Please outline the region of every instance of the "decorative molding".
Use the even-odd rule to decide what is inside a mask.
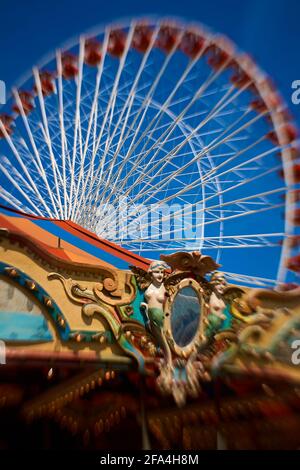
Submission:
[[[48,315],[52,320],[59,337],[63,340],[68,340],[70,329],[63,314],[56,303],[42,287],[34,280],[27,275],[27,274],[13,266],[10,266],[0,261],[0,274],[4,277],[6,277],[14,284],[21,287],[31,295],[29,296],[34,296],[42,307],[42,311],[46,310]]]
[[[197,251],[192,252],[178,252],[168,255],[160,255],[160,259],[167,263],[171,268],[173,272],[187,272],[198,276],[203,277],[207,274],[219,268],[221,266],[213,260],[210,256],[203,255]]]
[[[144,372],[145,366],[145,359],[142,350],[145,354],[145,349],[140,341],[141,337],[146,338],[147,350],[152,351],[154,347],[151,336],[147,332],[143,323],[132,318],[134,311],[133,303],[136,297],[136,286],[130,274],[121,271],[117,272],[117,279],[115,283],[109,282],[112,280],[106,278],[101,282],[94,283],[92,287],[89,287],[82,282],[78,283],[70,278],[66,279],[59,273],[50,273],[48,276],[49,280],[59,280],[62,284],[68,298],[74,302],[82,305],[82,316],[96,319],[98,315],[108,324],[109,330],[114,340],[126,354],[134,358],[137,362],[140,370]],[[79,331],[75,337],[78,340]]]
[[[43,287],[21,270],[13,266],[7,265],[6,263],[0,262],[0,275],[9,278],[12,283],[23,288],[25,292],[28,291],[29,295],[35,297],[41,306],[47,313],[52,320],[54,328],[57,332],[59,338],[64,342],[68,341],[85,342],[89,343],[91,342],[103,344],[112,342],[110,332],[89,331],[77,330],[71,329],[65,316],[55,301],[43,288]],[[30,341],[26,341],[27,345],[31,343]]]

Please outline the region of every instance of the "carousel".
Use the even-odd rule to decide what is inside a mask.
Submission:
[[[299,146],[297,130],[275,86],[249,55],[240,52],[231,41],[199,25],[187,25],[174,20],[152,18],[109,25],[84,35],[51,54],[14,88],[0,120],[0,449],[175,450],[300,449],[300,287]]]
[[[294,344],[300,337],[300,288],[284,292],[260,288],[247,288],[227,283],[226,278],[212,258],[197,252],[180,252],[161,256],[162,260],[150,262],[99,238],[73,223],[31,217],[1,209],[1,301],[0,332],[4,349],[1,368],[1,428],[1,448],[28,448],[157,449],[295,449],[299,445],[300,371]]]

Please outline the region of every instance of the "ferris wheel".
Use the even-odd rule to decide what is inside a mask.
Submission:
[[[85,35],[57,51],[36,67],[28,77],[14,89],[7,107],[0,117],[0,202],[27,213],[58,219],[68,219],[143,256],[154,258],[161,253],[179,250],[198,250],[213,257],[222,264],[229,280],[243,284],[272,286],[293,281],[292,275],[300,266],[296,252],[298,244],[297,226],[300,218],[297,209],[300,176],[296,130],[282,100],[271,81],[250,56],[240,52],[231,41],[198,25],[189,25],[173,20],[148,19],[114,24]]]

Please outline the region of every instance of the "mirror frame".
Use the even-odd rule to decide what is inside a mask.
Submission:
[[[169,344],[173,352],[178,356],[184,358],[188,358],[192,353],[197,351],[199,346],[203,344],[206,340],[206,336],[204,334],[204,320],[207,314],[205,301],[203,295],[203,289],[198,282],[190,278],[185,278],[173,287],[167,298],[164,310],[165,314],[164,327],[164,331]],[[182,347],[177,344],[173,336],[171,324],[172,311],[172,307],[175,300],[176,296],[184,287],[192,287],[195,291],[198,297],[199,303],[201,307],[201,313],[199,322],[193,340],[187,345]]]

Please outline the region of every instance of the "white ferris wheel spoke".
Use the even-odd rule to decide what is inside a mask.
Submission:
[[[224,194],[231,190],[235,189],[240,186],[245,185],[258,179],[261,178],[261,175],[265,176],[271,172],[278,171],[280,167],[279,166],[260,174],[254,177],[249,179],[244,178],[239,184],[228,188],[219,192],[218,195],[219,196]],[[194,213],[193,208],[199,204],[199,202],[202,203],[204,208],[201,208],[200,212],[204,212],[206,210],[210,210],[214,207],[218,207],[218,205],[214,206],[207,206],[207,202],[212,199],[216,199],[216,194],[206,197],[204,201],[197,201],[196,203],[192,204],[190,210],[185,211],[185,215],[190,215]],[[171,199],[165,198],[164,200],[159,202],[158,206],[165,204]],[[251,196],[251,198],[259,198],[263,193],[258,193]],[[283,187],[273,191],[278,192],[283,192],[287,187]],[[174,217],[181,214],[181,208],[178,212],[174,212]],[[160,218],[161,222],[167,220],[168,216]],[[233,203],[240,202],[240,199],[234,201],[229,201],[229,203]],[[257,159],[261,158],[262,154],[258,156],[253,158]],[[182,190],[182,193],[187,190],[187,187]],[[223,202],[222,207],[223,207],[228,204]],[[264,153],[266,154],[271,153],[271,151]],[[144,228],[143,224],[140,228]],[[200,183],[201,179],[197,182]],[[176,196],[178,197],[179,191]],[[232,172],[229,169],[228,172]],[[198,213],[198,211],[195,212]],[[139,221],[139,219],[136,220]]]
[[[62,169],[62,173],[64,196],[64,218],[67,219],[68,215],[69,198],[68,193],[66,173],[66,152],[68,152],[68,147],[66,135],[65,131],[64,118],[64,109],[63,88],[62,69],[61,54],[59,51],[56,56],[57,69],[58,75],[58,110],[60,127],[61,145]],[[69,164],[69,169],[71,166]]]
[[[127,55],[130,47],[134,31],[135,25],[131,24],[130,30],[127,36],[125,47],[121,58],[119,62],[119,65],[110,96],[106,109],[104,119],[103,119],[99,135],[96,142],[95,149],[93,153],[92,159],[94,159],[98,151],[106,124],[108,117],[113,111],[115,101],[115,97],[117,92],[120,79],[126,60]],[[99,169],[97,174],[97,179],[98,177],[101,182],[103,170],[105,163],[105,159],[106,155],[103,155],[101,160],[99,164]],[[101,176],[98,176],[99,171]],[[79,203],[79,207],[82,205]],[[89,196],[88,194],[86,200]]]
[[[178,38],[170,53],[166,57],[163,65],[153,84],[143,102],[138,113],[136,113],[135,117],[131,125],[128,130],[123,142],[125,142],[129,135],[132,130],[133,130],[143,108],[144,110],[141,120],[140,118],[138,127],[133,135],[133,138],[129,149],[125,159],[123,167],[126,164],[125,160],[129,158],[128,155],[141,126],[143,122],[151,102],[151,97],[154,93],[163,74],[168,64],[172,57],[175,52],[179,42],[179,38]],[[182,76],[174,90],[172,96],[176,91],[184,80],[185,77],[191,69],[196,62],[196,58],[195,60],[191,62]],[[93,181],[87,194],[86,199],[89,199],[90,195],[95,192],[94,184],[94,180],[98,179],[101,183],[102,178],[99,176],[99,172],[102,171],[102,166],[98,171]],[[118,177],[115,179],[118,180]],[[97,152],[93,152],[93,154]]]
[[[258,199],[272,194],[283,193],[286,188],[286,186],[272,190],[263,192],[246,197],[228,201],[223,203],[222,208],[235,204],[239,204],[251,201],[253,199]],[[193,208],[197,206],[198,202],[192,205],[189,211],[185,211],[185,216],[193,214],[197,215],[214,210],[219,210],[219,206],[218,204],[211,206],[203,205],[203,207],[194,210]],[[254,180],[266,175],[269,171],[258,175],[250,179],[247,183],[251,180],[253,182]],[[179,211],[173,213],[173,217],[175,217],[182,214],[182,210],[180,207]],[[157,205],[157,211],[164,203],[165,205],[166,201],[159,201]],[[161,217],[160,221],[163,222],[169,219],[169,213],[166,217]],[[148,227],[148,223],[139,226],[140,231],[141,230]],[[222,194],[236,188],[236,186],[223,191]],[[182,228],[172,230],[172,234],[182,230]],[[209,199],[214,199],[215,195],[206,198],[206,204]],[[143,214],[140,218],[136,216],[135,221],[139,222],[143,216]],[[247,210],[243,213],[248,214],[254,212]],[[218,217],[217,221],[221,221],[222,217]],[[243,180],[239,185],[246,184]],[[165,234],[162,230],[160,233],[161,236]],[[128,216],[132,215],[128,211]],[[195,227],[203,226],[201,224]],[[274,170],[272,167],[272,173]]]
[[[218,141],[218,138],[213,140],[210,145],[205,148],[198,154],[184,165],[173,172],[173,176],[178,175],[188,168],[193,162],[200,159],[202,155],[211,151],[230,139],[231,137],[236,135],[248,127],[253,123],[260,119],[263,115],[258,115],[247,123],[242,126],[230,134],[220,141]],[[148,190],[143,190],[143,196],[150,193],[149,197],[143,200],[143,204],[145,204],[152,199],[154,195],[161,191],[162,187],[168,184],[171,179],[169,175],[164,178],[155,185],[151,185]],[[159,171],[156,173],[156,177],[160,174],[166,165],[166,161],[161,167]],[[135,203],[139,199],[138,195],[132,199],[131,203]],[[164,199],[161,204],[168,202],[169,199],[170,201],[171,195],[168,199]],[[181,194],[187,191],[187,187],[184,187],[180,193]],[[130,193],[126,191],[125,196]],[[130,190],[133,188],[131,186]],[[178,192],[177,196],[180,194]]]
[[[157,175],[161,173],[161,172],[169,161],[171,156],[174,156],[182,147],[186,143],[190,140],[198,129],[197,127],[189,136],[184,139],[183,144],[180,144],[176,147],[174,151],[170,152],[167,156],[165,160],[165,164],[161,167]],[[130,191],[140,183],[141,179],[147,175],[145,171],[152,162],[152,157],[144,169],[141,177],[136,180],[135,184],[131,186],[129,190],[125,193],[125,196],[129,194]],[[123,181],[120,190],[124,187],[129,177],[132,173],[132,170]],[[215,106],[216,108],[224,100],[223,96]],[[152,166],[151,171],[152,171],[159,165],[159,161],[157,165]],[[234,98],[243,91],[245,87],[243,89],[238,91]],[[200,122],[199,127],[205,124],[206,120],[205,122]],[[233,100],[231,98],[228,103],[224,103],[226,105]],[[110,196],[106,202],[107,205],[111,196]],[[103,201],[103,196],[100,201],[100,205]],[[112,196],[115,185],[111,191]],[[98,185],[96,195],[99,190],[99,185]],[[220,108],[224,109],[224,105]],[[224,95],[227,96],[228,92]],[[145,190],[143,193],[145,194]],[[98,203],[99,201],[95,202]]]
[[[77,85],[76,94],[75,122],[74,129],[73,147],[72,156],[71,178],[70,191],[70,201],[68,214],[68,218],[70,218],[75,206],[74,195],[76,193],[75,172],[75,165],[77,154],[77,148],[78,130],[80,126],[80,106],[81,94],[83,71],[84,54],[85,44],[85,40],[82,36],[80,39],[79,53]]]
[[[50,198],[54,209],[54,213],[58,218],[58,214],[52,193],[47,177],[45,170],[42,164],[40,155],[37,149],[31,129],[21,101],[17,90],[13,90],[13,94],[15,98],[18,107],[25,127],[32,147],[36,158],[37,164],[40,170],[40,174],[44,181]]]
[[[157,126],[160,121],[156,121],[162,114],[167,108],[170,102],[183,82],[190,71],[200,58],[203,54],[205,48],[203,47],[197,55],[188,65],[181,76],[171,93],[161,107],[149,124],[146,129],[141,135],[137,143],[134,146],[135,138],[138,136],[139,130],[143,122],[151,102],[151,96],[154,94],[155,90],[168,63],[175,51],[179,43],[179,37],[176,43],[173,48],[171,52],[167,57],[162,68],[149,92],[147,96],[144,100],[142,104],[140,109],[144,109],[142,117],[139,121],[139,124],[133,136],[130,146],[124,159],[124,165],[129,158],[130,158],[134,151],[142,140],[147,134],[151,127],[154,122]],[[128,133],[133,129],[133,127],[139,117],[139,113],[137,113],[133,122],[128,131]],[[128,134],[127,134],[123,140],[125,142],[127,138]],[[97,173],[96,179],[100,180]]]
[[[1,163],[0,164],[0,168],[2,172],[10,182],[18,191],[28,202],[32,207],[34,209],[36,209],[40,216],[42,213],[39,208],[37,208],[33,201],[28,195],[20,186],[13,177]],[[29,194],[29,192],[30,188],[27,188]]]
[[[216,72],[211,73],[205,81],[200,87],[197,91],[192,99],[180,114],[164,133],[154,142],[156,146],[168,133],[169,129],[173,129],[182,119],[196,100],[200,98],[209,85],[211,85],[223,71],[225,69],[225,65]],[[146,135],[150,142],[155,131],[163,116],[163,112],[166,112],[170,102],[174,95],[173,91],[166,101],[161,106],[157,114],[151,121],[144,132],[143,132],[135,145],[130,149],[129,149],[125,158],[129,158],[142,140]],[[143,154],[143,159],[147,156],[153,147],[145,154]],[[128,179],[132,174],[133,170],[127,175]],[[151,128],[151,124],[155,124],[153,128]],[[124,182],[120,188],[124,187]],[[142,152],[143,153],[145,147],[143,147]],[[146,165],[149,166],[150,162]],[[196,62],[196,58],[195,60],[192,62]],[[149,130],[150,134],[148,135]]]
[[[126,109],[127,109],[126,116],[122,128],[116,150],[113,156],[110,160],[110,166],[106,173],[110,173],[105,178],[109,180],[114,167],[115,162],[119,151],[122,144],[122,137],[125,131],[128,118],[130,114],[133,102],[135,95],[136,88],[147,61],[155,43],[159,29],[159,25],[154,32],[151,41],[147,50],[143,56],[140,66],[125,103],[123,107],[118,120],[114,127],[113,133],[107,140],[105,147],[103,159],[105,159],[109,148],[110,148],[113,140],[121,123]]]
[[[170,161],[172,157],[176,156],[183,146],[190,141],[193,137],[204,125],[208,123],[210,119],[208,118],[200,122],[200,124],[179,144],[170,152],[165,156],[165,162],[163,166],[160,165],[160,161],[153,165],[152,164],[159,150],[158,149],[150,159],[143,171],[141,178],[137,179],[134,185],[129,188],[125,194],[127,194],[135,188],[147,174],[146,170],[150,167],[151,172],[158,167],[160,167],[158,174],[159,174],[163,171],[165,167]],[[224,132],[218,136],[218,138],[225,132],[238,123],[249,111],[246,111],[243,116],[239,118],[228,128]],[[123,180],[122,184],[121,189],[125,186],[131,174],[130,174]],[[235,96],[221,107],[222,109],[230,103],[236,96]],[[154,144],[151,148],[150,151],[156,146],[158,142],[156,140]],[[219,103],[223,101],[224,97],[214,106],[217,107]],[[218,108],[215,114],[216,115],[219,110]],[[144,158],[147,154],[142,156]],[[238,92],[240,94],[242,90]]]
[[[52,213],[50,209],[45,202],[39,191],[28,170],[21,157],[12,141],[11,137],[8,134],[1,120],[0,121],[0,129],[5,137],[11,149],[22,169],[27,178],[31,185],[39,200],[44,207],[50,217]]]
[[[102,55],[100,63],[98,66],[97,71],[95,89],[93,101],[90,113],[89,121],[82,159],[81,161],[80,172],[78,180],[78,184],[76,198],[78,201],[76,210],[73,214],[74,220],[76,220],[78,212],[81,208],[82,201],[85,195],[87,185],[90,177],[93,173],[95,157],[96,157],[95,145],[96,145],[97,116],[98,108],[98,102],[100,90],[100,86],[106,57],[109,37],[109,32],[106,28],[105,35],[102,50]],[[80,185],[84,175],[84,170],[85,160],[88,148],[92,126],[94,127],[93,139],[92,158],[90,164],[90,168],[83,183],[82,188],[80,199],[78,200],[78,194],[80,187]]]
[[[123,144],[125,142],[134,128],[136,123],[139,122],[138,126],[135,131],[130,146],[124,159],[123,160],[119,173],[115,179],[118,180],[125,165],[131,156],[133,152],[132,148],[134,144],[136,138],[143,123],[149,107],[151,102],[151,99],[154,94],[159,83],[166,69],[178,46],[181,36],[179,35],[170,53],[166,55],[164,62],[153,84],[148,92],[147,96],[144,98],[139,110],[136,114],[134,119],[127,132],[123,140]],[[192,61],[188,64],[180,79],[177,83],[171,95],[167,98],[171,100],[174,95],[183,82],[186,76],[190,71],[200,56],[198,56]],[[144,110],[141,119],[140,116],[142,110]],[[166,101],[164,104],[166,105]]]
[[[260,119],[261,119],[262,115],[258,115],[247,123],[242,126],[218,142],[218,138],[214,140],[206,147],[193,158],[180,168],[173,172],[173,176],[181,174],[184,171],[192,164],[196,161],[200,159],[202,155],[212,151],[217,148],[221,145],[229,141],[233,137],[247,128],[251,126],[251,124],[255,122]],[[170,178],[164,178],[146,191],[143,192],[143,195],[150,193],[150,196],[144,200],[144,203],[148,202],[155,194],[169,183]],[[160,169],[156,176],[161,173],[166,165],[166,161],[160,168]],[[154,188],[157,191],[153,191]],[[135,199],[132,201],[135,202]]]
[[[139,137],[138,141],[134,145],[135,137],[132,141],[127,154],[131,155],[145,137],[151,139],[154,131],[160,122],[164,112],[166,112],[169,105],[174,96],[181,85],[184,81],[186,77],[193,67],[201,57],[203,54],[205,49],[204,45],[197,55],[188,65],[172,91],[165,101],[161,106],[156,114],[152,119],[146,128]],[[206,81],[202,84],[200,88],[196,94],[199,94],[198,99],[202,93],[207,87],[206,83],[209,79],[215,79],[218,72],[211,74]],[[139,126],[135,135],[137,136],[141,125],[143,121],[141,119]],[[195,95],[193,98],[193,102],[196,100]],[[148,107],[150,103],[148,99]],[[190,107],[188,104],[188,108]]]
[[[241,283],[242,285],[246,283],[251,285],[265,287],[273,288],[278,284],[276,280],[257,276],[253,276],[249,275],[235,273],[223,271],[223,272],[228,280],[229,281],[236,281],[237,283]]]
[[[135,25],[131,24],[130,30],[127,36],[125,48],[120,60],[119,65],[111,93],[107,106],[105,114],[99,135],[95,148],[95,153],[97,153],[101,140],[106,123],[109,115],[113,114],[115,103],[115,99],[118,88],[119,82],[123,71],[127,56],[131,43],[134,31]],[[102,157],[102,161],[100,163],[100,179],[103,172],[105,161]]]
[[[198,202],[191,204],[191,208],[190,211],[186,211],[186,215],[192,214],[205,213],[205,210],[208,210],[212,208],[211,206],[207,206],[207,202],[212,199],[214,199],[218,196],[219,197],[237,188],[248,184],[253,183],[257,180],[276,172],[280,170],[281,166],[277,166],[257,174],[253,177],[249,178],[245,178],[238,183],[226,189],[221,190],[217,195],[213,194],[206,197],[204,201],[198,201],[204,206],[199,209],[194,210],[194,207],[197,207]],[[169,201],[169,197],[162,200],[159,200],[156,205],[157,209]],[[111,222],[111,218],[104,222],[104,229]],[[161,218],[161,222],[166,221],[168,216]],[[137,223],[141,220],[142,216],[135,219]],[[149,225],[140,225],[141,230]],[[219,223],[223,221],[222,216],[218,218]],[[177,215],[182,212],[174,212],[173,217]],[[253,195],[253,198],[260,196],[258,195]],[[221,206],[223,207],[224,202]],[[174,232],[172,230],[172,235]],[[240,202],[240,200],[237,201]]]
[[[40,78],[38,70],[34,67],[33,72],[37,89],[39,100],[43,121],[45,129],[41,126],[49,151],[51,161],[55,187],[56,193],[58,199],[58,203],[61,216],[62,218],[64,215],[61,200],[59,187],[57,175],[56,162],[52,147],[51,140],[46,112],[44,99],[41,86]]]
[[[0,194],[3,199],[4,200],[9,204],[13,206],[15,209],[20,210],[20,209],[29,214],[35,214],[35,210],[36,208],[33,210],[31,209],[15,197],[13,196],[1,186],[0,187]]]
[[[234,204],[240,204],[247,203],[253,199],[265,197],[265,196],[279,193],[283,193],[286,188],[282,187],[283,188],[278,188],[273,190],[267,191],[257,194],[225,202],[223,205],[222,209],[227,206]],[[278,205],[272,205],[269,207],[265,207],[261,209],[251,210],[242,210],[243,213],[235,214],[231,217],[217,217],[212,221],[202,223],[194,225],[195,228],[202,227],[203,223],[205,225],[218,222],[221,220],[229,220],[229,219],[261,212],[261,211],[268,210],[272,209],[276,207],[282,207],[282,203]],[[220,210],[219,205],[215,205],[205,209],[202,208],[194,212],[200,214],[204,212],[210,212],[214,210]],[[173,230],[172,234],[182,231],[182,227]],[[162,236],[169,232],[160,231],[160,235]],[[233,212],[231,209],[229,212]]]
[[[168,128],[160,137],[158,140],[154,140],[153,144],[147,152],[143,153],[144,147],[141,152],[142,158],[146,158],[155,147],[159,147],[154,153],[147,163],[143,170],[143,174],[141,178],[137,179],[134,185],[129,189],[131,190],[138,185],[143,177],[147,175],[147,168],[151,167],[151,171],[155,170],[157,166],[160,166],[160,162],[158,162],[153,166],[152,162],[155,161],[155,158],[160,150],[159,144],[161,140],[165,137],[165,139],[162,144],[162,148],[165,144],[165,142],[170,142],[169,137],[182,118],[182,116],[174,118],[174,121]],[[192,130],[190,134],[179,144],[170,152],[166,155],[165,160],[166,165],[170,161],[171,157],[174,157],[198,132],[209,120],[210,116],[208,116],[207,119],[203,120],[196,128]],[[220,100],[214,107],[212,111],[213,111],[217,108],[215,115],[223,108],[218,109],[218,105],[224,100],[228,92]],[[125,187],[132,173],[132,170],[122,182],[121,189]],[[104,194],[101,200],[103,202],[105,191],[104,189]],[[231,100],[226,103],[226,107],[231,101]],[[213,117],[214,113],[209,113]],[[105,202],[109,202],[110,197],[109,199]],[[116,185],[116,179],[114,185]],[[151,137],[149,137],[150,142]],[[185,111],[187,111],[185,107]]]

